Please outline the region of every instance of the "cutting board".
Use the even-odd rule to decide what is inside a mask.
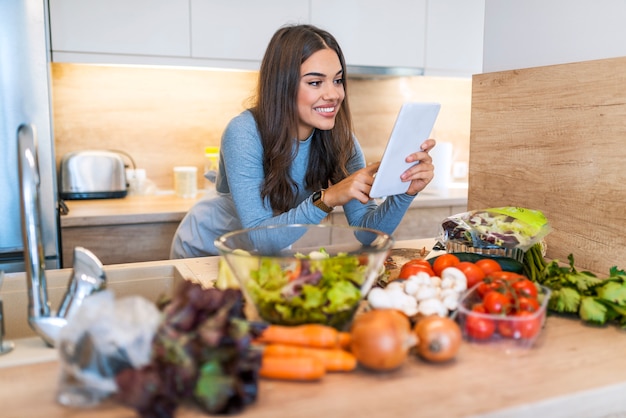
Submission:
[[[541,210],[548,217],[553,229],[546,239],[549,257],[567,262],[567,255],[573,253],[578,268],[606,274],[611,266],[626,267],[626,57],[482,74],[473,76],[470,147],[468,209],[477,209],[501,206],[521,206]]]

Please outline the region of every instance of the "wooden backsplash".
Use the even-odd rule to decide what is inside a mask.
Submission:
[[[257,72],[214,71],[192,68],[110,66],[52,63],[52,85],[55,149],[58,163],[65,153],[83,149],[120,149],[131,154],[139,167],[145,168],[149,178],[155,181],[160,189],[173,189],[172,168],[177,165],[193,165],[199,167],[199,182],[204,162],[203,147],[218,145],[223,129],[231,118],[249,106],[255,88]],[[468,162],[469,143],[471,79],[420,77],[395,77],[382,79],[354,79],[349,81],[349,92],[356,133],[369,161],[377,161],[381,156],[401,104],[405,101],[437,101],[443,104],[432,135],[435,139],[454,143],[455,153],[452,160]]]
[[[568,254],[573,253],[577,268],[607,274],[611,266],[626,267],[626,171],[623,167],[626,160],[626,57],[476,75],[473,79],[469,171],[469,190],[468,209],[477,209],[511,205],[543,210],[554,230],[547,236],[548,256],[566,262]]]

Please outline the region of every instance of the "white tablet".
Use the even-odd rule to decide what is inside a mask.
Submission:
[[[370,198],[379,198],[404,193],[408,190],[410,182],[403,182],[400,177],[402,173],[416,163],[407,163],[405,160],[408,155],[420,150],[420,145],[429,137],[440,109],[440,103],[409,102],[402,105],[384,152],[379,169],[375,176],[370,193]]]

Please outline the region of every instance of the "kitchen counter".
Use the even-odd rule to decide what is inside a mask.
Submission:
[[[115,264],[161,260],[169,258],[170,246],[178,225],[193,204],[205,196],[200,193],[196,199],[182,199],[171,192],[148,196],[129,196],[121,199],[77,200],[66,201],[70,213],[61,217],[62,252],[63,268],[71,267],[73,260],[73,249],[78,246],[86,247],[99,257],[104,264]],[[449,215],[465,211],[467,206],[467,184],[454,184],[447,190],[427,189],[416,197],[395,234],[396,239],[411,239],[435,236],[442,220]],[[343,210],[340,206],[324,221],[335,224],[347,224]]]
[[[626,369],[626,333],[615,326],[596,328],[583,325],[578,319],[550,316],[536,346],[529,350],[505,352],[486,346],[463,343],[456,359],[448,364],[429,364],[412,356],[399,370],[389,373],[373,373],[359,369],[349,374],[330,374],[318,383],[300,383],[260,380],[258,401],[246,409],[240,416],[254,418],[285,416],[293,418],[345,417],[349,416],[372,417],[390,416],[397,417],[615,417],[626,411],[626,378],[621,371]],[[3,417],[45,416],[50,417],[135,417],[132,411],[110,403],[94,409],[80,410],[63,407],[54,402],[60,372],[58,363],[47,359],[38,363],[16,367],[1,367],[4,360],[0,355],[0,403]],[[177,263],[192,276],[200,279],[214,277],[217,266],[216,257],[133,264],[128,266],[147,266]],[[431,248],[434,240],[398,241],[397,247]],[[184,418],[206,416],[189,406],[184,406],[176,416]]]
[[[64,201],[69,209],[69,214],[61,216],[61,227],[68,227],[104,225],[117,224],[115,225],[160,222],[179,222],[187,212],[196,202],[204,197],[204,193],[199,194],[196,199],[187,199],[181,198],[172,193],[164,193],[150,196],[130,196],[120,199],[76,200]],[[434,189],[422,192],[413,202],[411,207],[424,208],[447,206],[463,206],[467,204],[467,185],[461,185],[442,191]],[[340,213],[343,208],[337,208]]]

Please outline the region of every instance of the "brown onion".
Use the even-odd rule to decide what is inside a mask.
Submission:
[[[383,371],[395,369],[401,365],[407,357],[409,350],[416,344],[416,339],[411,330],[411,325],[408,317],[398,310],[388,309],[376,309],[364,313],[355,317],[350,331],[351,337],[350,349],[361,365],[372,370]]]
[[[416,349],[419,356],[424,359],[433,362],[444,362],[453,359],[456,355],[460,347],[462,339],[462,334],[459,326],[452,318],[433,315],[424,318],[418,321],[413,330],[417,338],[417,344]]]

